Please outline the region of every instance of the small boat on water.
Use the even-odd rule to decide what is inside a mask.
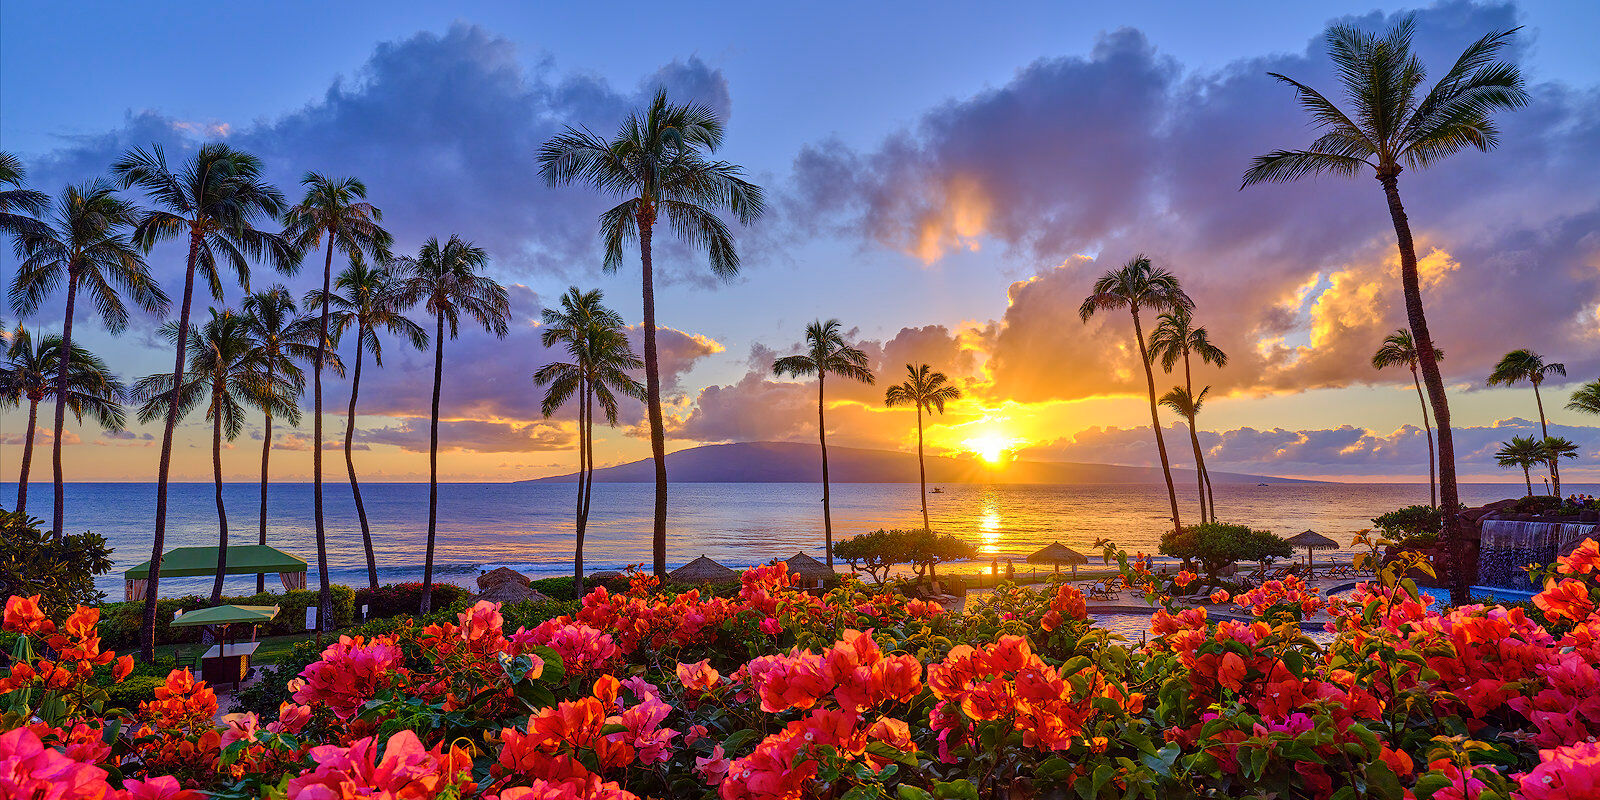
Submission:
[[[1264,483],[1258,483],[1258,487],[1266,487],[1270,484],[1262,482]]]
[[[940,494],[945,493],[943,489],[939,487],[935,487],[928,492],[931,494]]]

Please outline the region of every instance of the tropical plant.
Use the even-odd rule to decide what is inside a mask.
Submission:
[[[188,237],[183,295],[178,310],[174,366],[168,383],[174,395],[167,400],[158,471],[156,509],[143,624],[145,635],[140,658],[147,663],[154,658],[154,630],[165,532],[173,438],[181,404],[177,392],[187,368],[191,306],[197,274],[206,281],[214,299],[221,302],[224,292],[218,264],[232,270],[240,286],[248,286],[251,259],[265,259],[281,272],[293,272],[301,256],[283,236],[256,226],[276,220],[286,207],[282,194],[264,178],[261,159],[220,142],[201,146],[176,171],[169,167],[160,145],[129,151],[112,166],[124,189],[137,185],[157,207],[142,212],[132,238],[146,253],[161,240]]]
[[[1519,381],[1527,380],[1532,385],[1536,399],[1542,436],[1549,438],[1547,419],[1543,407],[1539,387],[1548,374],[1566,375],[1565,365],[1561,363],[1546,363],[1541,355],[1525,347],[1507,353],[1494,367],[1486,382],[1488,386],[1510,386]]]
[[[1199,444],[1195,415],[1199,413],[1201,403],[1209,387],[1203,388],[1198,396],[1194,393],[1190,355],[1198,356],[1202,362],[1211,364],[1220,368],[1226,366],[1228,357],[1225,352],[1211,342],[1206,328],[1193,326],[1192,309],[1179,307],[1160,315],[1148,343],[1151,358],[1160,359],[1164,372],[1170,374],[1180,359],[1184,367],[1184,395],[1193,400],[1189,405],[1194,413],[1186,413],[1178,407],[1168,405],[1187,418],[1196,462],[1197,480],[1199,484],[1202,520],[1216,521],[1214,493],[1208,470],[1204,464],[1203,451]]]
[[[299,363],[312,363],[318,356],[317,333],[314,320],[299,314],[295,302],[286,287],[275,285],[267,289],[247,295],[242,304],[248,334],[263,351],[262,358],[269,385],[280,373],[292,388],[296,398],[304,391],[304,373]],[[261,462],[258,544],[267,545],[269,467],[273,435],[274,412],[270,406],[265,409]],[[290,402],[286,418],[291,425],[298,426],[301,416],[297,402]],[[257,593],[265,591],[265,575],[257,575]]]
[[[1293,551],[1288,542],[1270,531],[1252,529],[1246,525],[1208,522],[1163,534],[1159,548],[1162,554],[1198,563],[1206,574],[1208,586],[1217,584],[1219,570],[1237,561],[1249,561],[1264,562],[1269,559],[1290,557]]]
[[[847,564],[853,572],[864,572],[880,586],[885,584],[892,569],[897,565],[910,563],[908,559],[909,551],[904,542],[908,532],[901,530],[885,530],[881,529],[841,540],[833,549],[836,556]]]
[[[321,292],[314,290],[306,296],[306,305],[322,306],[325,302],[331,308],[329,320],[331,340],[340,341],[353,324],[355,331],[355,352],[344,440],[344,455],[364,546],[370,587],[378,587],[376,559],[368,520],[354,464],[353,447],[358,396],[364,352],[371,350],[375,366],[382,366],[382,348],[379,332],[384,331],[420,350],[426,347],[428,338],[423,328],[404,315],[407,307],[400,302],[405,279],[389,267],[356,262],[343,269],[334,282],[334,292],[325,298]]]
[[[1168,492],[1174,532],[1182,529],[1177,499],[1169,460],[1160,425],[1151,359],[1143,333],[1140,311],[1144,309],[1167,312],[1192,309],[1193,303],[1181,287],[1178,278],[1166,269],[1154,266],[1148,258],[1141,254],[1131,259],[1121,268],[1107,271],[1094,283],[1090,294],[1080,306],[1079,315],[1086,324],[1097,311],[1124,308],[1130,310],[1140,361],[1147,380],[1147,391],[1153,430]]]
[[[25,513],[39,403],[47,397],[56,397],[61,388],[59,376],[66,373],[66,406],[80,424],[86,412],[103,428],[113,431],[122,431],[125,420],[121,403],[127,398],[127,390],[102,360],[80,345],[64,348],[60,335],[48,334],[39,337],[36,345],[34,335],[19,325],[9,336],[4,362],[0,364],[0,404],[13,407],[26,400],[29,409],[19,474],[16,513]],[[61,353],[69,352],[67,369],[61,369]]]
[[[867,366],[867,356],[863,351],[850,345],[844,339],[839,320],[832,319],[825,321],[817,320],[807,326],[805,334],[806,353],[783,357],[775,360],[772,366],[774,374],[798,377],[815,375],[818,380],[818,397],[819,439],[821,455],[826,563],[829,569],[833,568],[833,536],[832,532],[826,433],[824,392],[826,377],[829,373],[871,385],[874,381],[874,376]]]
[[[39,530],[41,522],[21,512],[0,510],[0,599],[37,597],[44,612],[53,619],[64,620],[77,604],[100,604],[105,596],[95,588],[95,577],[109,572],[113,565],[112,550],[100,535],[89,532],[58,537]]]
[[[1425,95],[1418,96],[1427,72],[1411,48],[1416,22],[1409,16],[1380,36],[1349,25],[1334,25],[1326,35],[1327,48],[1354,113],[1348,113],[1313,88],[1276,72],[1269,75],[1293,87],[1300,106],[1309,114],[1322,135],[1304,150],[1278,150],[1256,158],[1243,176],[1242,186],[1271,182],[1288,182],[1324,173],[1351,178],[1370,170],[1381,184],[1395,231],[1407,318],[1437,427],[1440,501],[1452,517],[1445,530],[1452,600],[1457,605],[1469,602],[1465,570],[1453,568],[1461,547],[1454,515],[1459,503],[1448,402],[1424,311],[1414,241],[1398,189],[1398,177],[1404,168],[1422,170],[1470,146],[1486,152],[1499,142],[1494,113],[1524,106],[1530,100],[1517,66],[1497,59],[1516,31],[1492,31],[1466,48],[1447,72]]]
[[[442,245],[436,237],[430,237],[421,248],[417,257],[402,259],[406,278],[397,296],[398,307],[407,308],[420,302],[437,321],[434,336],[435,358],[430,423],[430,473],[428,529],[420,612],[426,615],[430,610],[431,590],[437,525],[438,429],[444,357],[443,350],[447,329],[450,340],[457,337],[461,316],[465,315],[498,337],[504,338],[509,330],[509,298],[505,289],[489,277],[477,273],[489,264],[486,251],[453,235]]]
[[[1566,407],[1569,410],[1591,414],[1600,415],[1600,380],[1582,385],[1575,391]]]
[[[11,306],[22,317],[36,312],[53,292],[64,285],[65,297],[61,342],[66,350],[74,348],[73,335],[80,289],[86,293],[95,315],[112,334],[120,333],[127,325],[130,316],[121,294],[152,315],[164,314],[170,302],[153,279],[138,249],[124,233],[136,220],[136,208],[116,196],[111,185],[99,179],[65,189],[55,203],[50,217],[15,233],[15,250],[20,262],[8,292]],[[52,529],[57,536],[63,535],[65,498],[62,451],[69,392],[69,363],[57,363],[52,449],[54,500]]]
[[[1194,420],[1202,410],[1210,386],[1202,387],[1198,395],[1191,395],[1188,388],[1181,386],[1175,386],[1158,399],[1159,404],[1168,408],[1188,420],[1191,443],[1195,459],[1198,485],[1197,489],[1200,499],[1202,521],[1209,521],[1214,512],[1214,505],[1207,504],[1207,494],[1209,479],[1204,473],[1203,462],[1203,451],[1200,445]]]
[[[599,217],[605,251],[604,270],[615,271],[624,261],[624,248],[637,239],[641,255],[644,350],[648,415],[656,482],[652,547],[654,572],[658,578],[665,578],[667,485],[664,432],[658,359],[652,246],[655,223],[664,216],[671,231],[687,246],[706,250],[712,272],[727,279],[738,272],[739,258],[731,231],[715,212],[727,209],[744,225],[752,222],[764,212],[762,189],[742,178],[743,170],[735,164],[705,158],[723,144],[723,124],[715,112],[702,104],[671,104],[664,89],[657,92],[647,108],[630,114],[609,142],[588,130],[569,127],[541,147],[537,156],[542,177],[551,187],[581,182],[622,201]]]
[[[596,400],[609,425],[617,425],[617,393],[643,401],[645,388],[627,372],[643,367],[643,362],[631,349],[621,315],[604,305],[600,289],[584,292],[573,286],[560,299],[560,309],[544,308],[541,342],[547,348],[563,345],[573,360],[545,365],[533,374],[534,384],[548,387],[540,408],[547,418],[570,399],[577,398],[579,438],[579,476],[575,518],[574,590],[582,595],[584,577],[583,546],[591,502],[594,465],[593,428]]]
[[[1405,365],[1412,375],[1422,409],[1423,422],[1429,453],[1430,489],[1430,504],[1438,506],[1437,485],[1437,465],[1432,427],[1428,413],[1428,400],[1424,394],[1418,370],[1419,361],[1410,331],[1403,329],[1397,329],[1383,340],[1382,344],[1372,357],[1371,362],[1373,367],[1380,370],[1393,366]],[[1436,347],[1434,351],[1434,361],[1439,361],[1444,357],[1443,352]]]
[[[42,225],[35,217],[43,212],[49,204],[49,197],[42,192],[26,188],[24,184],[26,173],[21,161],[12,153],[0,151],[0,232],[13,235],[36,230]]]
[[[1494,455],[1499,466],[1510,468],[1521,468],[1524,472],[1528,498],[1533,496],[1530,470],[1532,466],[1547,463],[1549,459],[1542,441],[1531,436],[1518,436],[1503,444]]]
[[[1542,442],[1550,472],[1552,485],[1552,495],[1558,498],[1562,496],[1559,462],[1561,458],[1576,458],[1579,452],[1579,447],[1572,441],[1562,437],[1546,436]]]
[[[382,211],[366,201],[367,189],[359,179],[349,177],[337,179],[309,171],[300,181],[306,192],[301,201],[286,212],[284,235],[299,252],[309,252],[325,244],[325,258],[319,307],[319,321],[316,358],[313,362],[313,508],[318,555],[321,605],[318,616],[318,630],[324,629],[331,603],[323,497],[322,444],[323,440],[322,373],[329,350],[329,295],[331,291],[333,254],[337,250],[354,264],[368,258],[380,264],[390,260],[391,235],[381,227]]]
[[[921,506],[925,530],[931,530],[927,505],[927,493],[924,453],[923,414],[944,413],[946,403],[959,399],[961,395],[959,387],[949,383],[945,373],[932,371],[928,364],[914,365],[907,363],[907,379],[899,384],[886,388],[885,405],[889,407],[912,405],[916,408],[917,416],[919,479]]]
[[[138,415],[141,422],[151,423],[169,414],[174,401],[180,418],[204,402],[206,419],[212,422],[212,459],[215,501],[219,524],[217,570],[211,594],[211,603],[220,603],[227,561],[229,529],[223,496],[222,449],[224,438],[231,442],[243,429],[247,406],[289,417],[299,390],[291,378],[280,372],[269,377],[266,353],[251,336],[251,323],[244,315],[212,308],[210,319],[200,327],[188,330],[189,367],[176,382],[165,372],[138,380],[133,389],[133,398],[142,403]],[[179,334],[179,325],[170,322],[162,327],[161,334],[170,341]]]

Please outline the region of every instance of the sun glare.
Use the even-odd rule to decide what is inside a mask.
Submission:
[[[997,435],[990,434],[968,440],[965,444],[968,450],[978,455],[981,460],[990,465],[998,465],[1003,462],[1004,458],[1011,446],[1011,441]]]

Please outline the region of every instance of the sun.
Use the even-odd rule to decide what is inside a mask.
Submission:
[[[964,444],[968,450],[976,454],[984,462],[991,465],[997,465],[1001,464],[1011,445],[1011,440],[992,434],[982,436],[967,440]]]

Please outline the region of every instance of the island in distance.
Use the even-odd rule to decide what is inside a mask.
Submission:
[[[669,480],[675,483],[753,483],[820,482],[819,450],[816,444],[780,442],[747,442],[690,447],[666,455]],[[1049,484],[1142,484],[1163,482],[1160,468],[1071,462],[1012,461],[996,468],[977,458],[926,457],[928,485],[970,483]],[[919,480],[916,453],[842,447],[828,447],[830,480],[835,483],[915,483]],[[654,466],[649,458],[595,470],[595,481],[609,483],[648,483],[654,480]],[[1211,471],[1212,483],[1287,484],[1318,482],[1278,477]],[[551,483],[576,482],[577,473],[522,481]],[[1193,470],[1173,469],[1174,481],[1194,482]]]

